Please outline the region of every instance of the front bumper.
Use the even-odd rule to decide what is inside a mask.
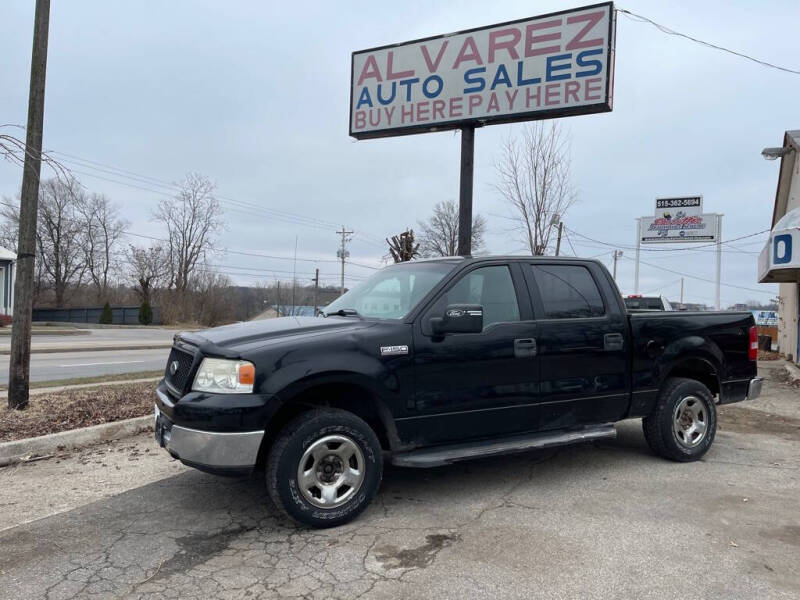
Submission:
[[[155,404],[155,436],[160,446],[165,448],[171,455],[185,464],[202,470],[219,474],[238,474],[250,471],[256,465],[259,449],[264,436],[264,430],[240,432],[220,432],[199,430],[174,424]],[[170,405],[172,401],[160,390],[156,390],[160,403]]]
[[[754,400],[760,397],[762,391],[763,383],[764,378],[760,377],[756,377],[751,379],[748,385],[747,397],[745,398],[748,400]]]

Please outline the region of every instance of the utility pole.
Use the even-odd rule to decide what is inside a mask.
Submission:
[[[351,240],[348,236],[355,232],[351,231],[347,231],[344,225],[343,225],[341,230],[337,231],[336,233],[341,235],[341,248],[337,251],[337,255],[341,260],[341,287],[340,294],[344,295],[345,289],[345,262],[347,257],[349,257],[349,253],[346,249],[346,243]]]
[[[682,276],[681,281],[680,302],[680,310],[684,310],[684,279]]]
[[[315,276],[312,280],[314,283],[314,294],[313,299],[314,305],[314,309],[313,313],[316,318],[318,310],[318,297],[319,275],[319,270],[317,267],[315,270]]]
[[[41,160],[50,5],[50,0],[36,0],[30,77],[29,100],[23,177],[21,191],[18,241],[9,373],[8,396],[8,408],[23,409],[27,407],[29,398],[29,382],[33,285],[39,186],[41,170]]]
[[[458,247],[458,256],[471,256],[472,222],[473,171],[474,167],[474,139],[475,129],[474,125],[467,125],[461,128],[461,149],[460,172]]]
[[[614,249],[613,254],[613,278],[616,282],[617,276],[617,263],[619,258],[623,256],[623,251]]]
[[[560,254],[560,249],[563,230],[563,221],[559,221],[558,224],[557,243],[556,245],[555,256],[559,256]]]
[[[295,295],[296,291],[296,267],[297,253],[298,235],[296,238],[294,253],[293,269],[292,288],[292,296],[291,294],[292,302],[292,316],[294,316],[296,311],[296,299]]]

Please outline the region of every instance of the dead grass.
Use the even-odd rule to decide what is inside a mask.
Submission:
[[[79,389],[49,394],[32,395],[27,410],[11,410],[4,406],[0,410],[0,442],[16,440],[147,415],[152,413],[155,396],[155,383],[144,383]]]

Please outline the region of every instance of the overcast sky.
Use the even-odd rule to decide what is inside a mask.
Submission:
[[[520,18],[582,4],[555,1],[356,3],[253,2],[54,0],[51,13],[44,141],[91,191],[105,193],[120,205],[133,233],[161,236],[164,230],[149,215],[168,188],[154,181],[175,182],[188,171],[200,171],[217,183],[220,196],[258,206],[250,209],[225,201],[227,227],[221,243],[231,250],[292,257],[296,239],[299,258],[318,258],[323,283],[337,283],[337,225],[357,232],[350,245],[351,261],[377,266],[386,251],[380,240],[428,216],[435,202],[458,197],[459,137],[453,131],[357,142],[347,135],[351,51]],[[619,15],[613,113],[561,119],[572,138],[572,165],[580,200],[564,218],[569,229],[624,249],[617,279],[624,294],[632,291],[635,217],[654,214],[654,197],[702,193],[706,212],[724,212],[723,240],[770,228],[779,163],[762,160],[760,149],[781,144],[784,130],[799,127],[800,76],[777,71],[663,33]],[[800,69],[797,33],[800,5],[796,2],[629,2],[617,4],[680,31],[789,68]],[[34,0],[4,0],[2,7],[0,123],[26,123]],[[707,280],[686,279],[685,301],[714,303],[714,249],[685,252],[643,252],[640,291],[679,298],[680,273]],[[476,131],[475,210],[489,218],[488,250],[493,253],[521,252],[522,243],[511,238],[502,215],[510,211],[492,189],[501,140],[523,125],[490,126]],[[723,256],[723,282],[763,292],[722,287],[723,305],[752,298],[767,300],[777,288],[756,283],[757,254],[767,236],[744,239]],[[227,254],[215,262],[230,265],[235,282],[291,277],[292,261]],[[0,162],[0,195],[15,196],[21,182],[21,168]],[[611,248],[572,235],[570,240],[579,256],[598,256],[610,266]],[[315,263],[299,261],[298,276],[310,278]],[[119,169],[152,179],[136,181],[120,176]],[[371,271],[347,266],[356,281]]]

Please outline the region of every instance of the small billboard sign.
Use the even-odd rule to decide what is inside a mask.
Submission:
[[[703,211],[703,200],[702,196],[690,196],[686,197],[656,198],[656,209],[655,213],[656,217],[678,214],[679,212],[688,216],[702,215]]]
[[[612,111],[615,20],[613,3],[608,2],[530,18],[402,43],[353,52],[351,66],[350,135],[359,139],[418,133],[472,126]]]
[[[682,211],[678,211],[667,211],[660,216],[652,217],[642,217],[639,231],[641,243],[675,243],[698,242],[715,242],[717,238],[717,232],[718,214],[701,214],[689,215]]]

